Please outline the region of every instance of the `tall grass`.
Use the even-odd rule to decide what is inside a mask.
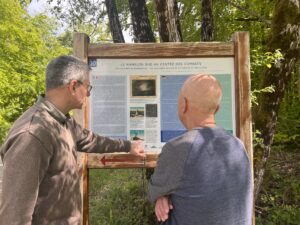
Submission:
[[[147,201],[147,180],[145,177],[145,170],[141,169],[90,169],[89,186],[89,221],[90,225],[154,225],[158,224],[155,219],[153,206]]]

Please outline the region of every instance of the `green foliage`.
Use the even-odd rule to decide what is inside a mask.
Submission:
[[[94,43],[99,42],[112,42],[112,38],[109,29],[109,23],[107,18],[105,5],[104,1],[100,0],[90,1],[79,1],[75,0],[65,1],[61,1],[47,0],[48,3],[53,3],[51,10],[56,17],[60,21],[65,25],[65,32],[60,39],[67,42],[68,46],[70,43],[70,34],[75,31],[85,33],[90,37],[90,41]]]
[[[275,1],[271,0],[253,0],[249,1],[241,0],[215,0],[213,3],[214,11],[213,9],[215,24],[215,40],[222,41],[226,41],[230,40],[233,33],[237,31],[249,31],[250,35],[250,44],[251,48],[256,48],[260,46],[264,45],[270,29],[270,23],[274,6]]]
[[[283,224],[294,225],[299,224],[300,218],[300,175],[299,171],[300,165],[300,111],[298,83],[298,75],[296,70],[292,75],[291,86],[287,88],[285,96],[281,105],[276,132],[274,137],[274,141],[272,149],[273,153],[268,162],[261,195],[260,195],[256,205],[257,225],[264,225]]]
[[[276,63],[283,59],[283,56],[280,50],[281,49],[277,49],[273,52],[264,52],[260,49],[253,49],[251,52],[252,67],[251,72],[253,74],[255,73],[255,69],[253,68],[260,67],[265,67],[270,68]]]
[[[182,33],[183,39],[185,42],[189,42],[196,41],[194,42],[200,41],[201,31],[201,1],[195,0],[190,1],[188,0],[181,0],[179,1],[178,2],[179,6],[180,22],[182,29]]]
[[[76,30],[79,32],[85,33],[88,34],[90,39],[91,43],[108,42],[112,42],[112,38],[109,29],[110,28],[103,23],[100,24],[99,23],[96,27],[90,24],[78,24],[75,29]]]
[[[274,86],[270,86],[259,90],[255,89],[252,91],[251,92],[251,103],[257,105],[258,105],[257,98],[257,94],[264,93],[273,93],[275,91]]]
[[[300,220],[300,176],[298,168],[300,167],[300,154],[291,153],[289,150],[283,151],[277,148],[275,153],[272,157],[267,167],[266,175],[262,189],[262,193],[259,198],[256,210],[257,221],[256,222],[257,225],[275,225],[280,224],[285,225],[298,225]]]
[[[89,214],[90,224],[97,225],[155,225],[154,210],[146,198],[146,191],[147,181],[144,177],[145,171],[140,169],[123,170],[119,169],[117,170],[90,170]]]
[[[263,140],[261,137],[261,132],[258,130],[254,130],[252,133],[253,138],[253,142],[254,148],[258,147],[258,146],[262,148],[264,147]]]
[[[129,22],[130,20],[130,14],[129,5],[128,1],[120,0],[114,0],[116,1],[117,11],[118,9],[120,23],[124,30],[128,30],[131,27]],[[148,7],[148,14],[150,19],[150,15],[153,15],[154,13],[154,11],[150,11]],[[151,4],[153,5],[152,1],[147,1],[147,5]]]
[[[281,54],[280,49],[277,49],[273,52],[264,52],[261,47],[260,48],[254,49],[251,52],[251,66],[250,70],[252,78],[251,81],[252,86],[251,97],[251,101],[252,105],[258,105],[257,96],[262,93],[272,93],[276,91],[273,86],[265,87],[260,89],[259,84],[260,80],[262,77],[263,73],[266,68],[270,68],[280,61],[283,57],[282,52]]]
[[[20,3],[23,8],[28,6],[32,0],[19,0]]]
[[[295,71],[292,75],[291,86],[287,88],[285,96],[281,105],[278,121],[278,127],[274,137],[274,146],[277,148],[284,148],[287,146],[291,152],[299,152],[300,146],[300,115],[299,92],[298,85],[299,79],[299,74]]]
[[[22,8],[18,1],[8,0],[0,0],[0,41],[0,81],[0,141],[1,143],[9,127],[29,106],[33,104],[39,94],[44,91],[44,73],[45,67],[49,60],[58,55],[63,54],[67,54],[68,50],[60,45],[53,33],[53,24],[49,23],[49,19],[45,16],[41,15],[33,18],[28,15]]]

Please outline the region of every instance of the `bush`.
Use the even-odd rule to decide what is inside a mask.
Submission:
[[[269,160],[263,185],[262,190],[256,205],[256,218],[257,216],[256,225],[298,225],[300,220],[300,174],[299,170],[300,166],[300,153],[295,153],[295,151],[287,151],[277,150],[274,147],[274,154]]]

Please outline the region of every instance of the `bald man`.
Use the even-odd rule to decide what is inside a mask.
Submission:
[[[228,133],[222,128],[216,126],[215,115],[220,106],[222,92],[220,84],[212,75],[196,75],[188,78],[183,85],[179,95],[178,104],[178,115],[181,121],[188,131],[182,135],[169,141],[163,148],[156,167],[155,171],[150,180],[149,187],[149,200],[155,204],[155,212],[158,220],[164,225],[250,225],[252,216],[252,192],[250,162],[245,150],[243,143],[237,138]]]

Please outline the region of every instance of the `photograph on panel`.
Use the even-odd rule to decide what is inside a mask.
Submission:
[[[131,89],[131,97],[134,98],[156,98],[157,93],[156,89],[157,87],[156,80],[156,76],[132,76],[130,81]]]

